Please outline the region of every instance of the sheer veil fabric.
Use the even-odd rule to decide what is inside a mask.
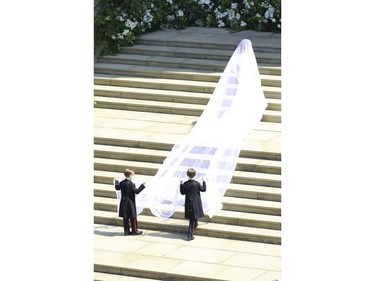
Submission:
[[[207,191],[201,194],[204,211],[210,218],[222,209],[222,199],[231,181],[237,163],[243,139],[250,134],[261,119],[267,104],[262,88],[257,64],[250,39],[244,39],[238,45],[230,59],[204,111],[191,131],[188,136],[174,146],[155,176],[146,183],[146,188],[137,197],[137,211],[139,215],[146,208],[150,208],[153,214],[163,220],[168,219],[176,210],[180,206],[184,205],[184,197],[179,193],[180,180],[187,180],[186,171],[190,168],[195,168],[197,172],[196,179],[202,183],[202,176],[207,182]]]

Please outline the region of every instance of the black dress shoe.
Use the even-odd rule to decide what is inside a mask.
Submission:
[[[195,237],[194,236],[192,237],[188,237],[187,240],[189,241],[194,240]]]
[[[129,231],[125,231],[124,234],[124,236],[126,236],[130,235],[130,232]]]
[[[143,231],[140,231],[136,232],[132,232],[132,235],[142,235],[143,233]]]

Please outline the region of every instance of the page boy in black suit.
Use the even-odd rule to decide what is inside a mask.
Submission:
[[[206,184],[204,180],[202,185],[197,181],[193,178],[196,176],[196,172],[193,168],[189,168],[187,172],[187,177],[188,175],[189,180],[182,183],[184,181],[181,181],[180,188],[180,193],[185,196],[185,218],[189,218],[189,225],[187,237],[188,240],[194,240],[194,231],[198,225],[198,218],[203,217],[204,215],[200,193],[206,191]]]
[[[139,235],[144,232],[138,230],[137,221],[137,212],[136,207],[135,194],[139,194],[145,187],[144,182],[137,190],[135,183],[132,182],[132,177],[135,172],[129,169],[125,169],[124,173],[125,179],[120,182],[116,180],[115,185],[115,190],[121,190],[121,199],[119,209],[119,217],[123,217],[124,235],[126,236],[131,234],[134,235]],[[129,220],[132,230],[130,233]]]

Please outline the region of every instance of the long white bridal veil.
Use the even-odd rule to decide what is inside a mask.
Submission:
[[[257,64],[250,39],[244,39],[239,44],[230,59],[204,111],[191,131],[188,136],[174,146],[155,176],[145,184],[147,188],[137,196],[137,212],[141,213],[144,208],[150,208],[154,215],[164,220],[170,217],[178,207],[184,205],[184,198],[179,191],[180,180],[187,180],[186,171],[190,168],[195,168],[197,172],[196,180],[201,181],[202,175],[205,179],[207,184],[207,191],[201,194],[204,211],[210,218],[222,208],[222,199],[232,179],[244,138],[250,134],[261,119],[267,104],[262,88]]]

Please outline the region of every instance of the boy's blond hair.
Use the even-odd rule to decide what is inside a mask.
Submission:
[[[124,174],[126,178],[128,178],[134,174],[134,171],[133,171],[129,169],[125,169]]]
[[[189,168],[187,171],[187,176],[190,178],[194,178],[196,175],[196,170],[192,168]]]

